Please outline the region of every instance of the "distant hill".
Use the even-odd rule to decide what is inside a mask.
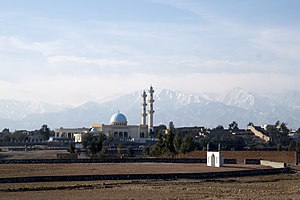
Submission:
[[[167,124],[172,120],[177,127],[184,126],[198,126],[215,127],[220,124],[226,127],[233,121],[237,121],[240,128],[245,128],[248,123],[252,122],[259,125],[268,123],[273,124],[278,120],[287,123],[290,128],[300,128],[300,96],[299,92],[288,92],[272,96],[272,97],[254,93],[239,88],[235,88],[228,92],[223,94],[208,94],[194,95],[165,89],[160,91],[155,91],[154,116],[154,122],[156,125],[161,124]],[[126,115],[130,124],[140,124],[141,100],[140,95],[142,91],[139,91],[104,102],[87,102],[77,107],[54,105],[43,103],[24,102],[11,100],[0,100],[0,128],[21,129],[29,129],[27,130],[39,129],[43,124],[47,124],[51,129],[62,127],[88,127],[93,124],[98,123],[108,123],[111,116],[119,110]]]

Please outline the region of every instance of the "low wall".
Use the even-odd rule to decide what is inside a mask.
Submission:
[[[74,153],[71,154],[67,153],[60,153],[62,154],[57,154],[57,159],[68,160],[73,160],[78,159],[78,154]]]
[[[167,163],[206,163],[206,159],[207,158],[203,159],[175,158],[123,158],[121,159],[117,158],[113,159],[106,158],[102,159],[28,159],[4,160],[0,160],[0,164],[39,164],[44,163],[48,164],[65,163],[140,163],[146,162]],[[231,160],[229,160],[229,162],[234,162]]]
[[[286,167],[286,163],[278,162],[274,162],[265,160],[261,160],[260,163],[261,165],[265,166],[269,166],[275,168],[282,168]]]
[[[248,164],[259,165],[261,164],[260,159],[245,159],[244,162],[244,164]]]
[[[244,163],[245,159],[252,159],[267,160],[277,162],[283,162],[291,165],[295,165],[299,163],[300,159],[300,154],[295,151],[222,151],[222,153],[224,157],[224,159],[236,159],[237,163]],[[177,158],[197,158],[195,159],[202,158],[206,158],[206,151],[194,151],[188,154],[181,154],[174,156]]]
[[[94,175],[60,176],[44,176],[26,177],[4,178],[0,178],[0,183],[16,183],[37,182],[47,182],[70,181],[83,181],[106,180],[129,180],[152,179],[202,179],[219,178],[236,177],[249,176],[264,175],[268,175],[284,173],[291,173],[291,170],[288,168],[282,168],[280,169],[273,169],[251,170],[239,171],[219,172],[197,173],[180,173],[158,174],[127,174],[105,175]]]

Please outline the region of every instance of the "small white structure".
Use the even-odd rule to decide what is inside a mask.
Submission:
[[[218,151],[209,151],[209,142],[207,145],[207,166],[216,167],[222,167],[224,164],[224,158],[221,153],[221,147],[220,142],[218,146]]]
[[[219,152],[213,152],[207,151],[207,166],[218,167],[222,167],[224,164],[224,159],[221,153],[222,152],[217,151]]]

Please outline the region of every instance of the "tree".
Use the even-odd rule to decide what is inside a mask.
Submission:
[[[182,144],[182,138],[180,132],[177,132],[174,139],[174,143],[173,141],[174,145],[175,151],[177,154],[180,153],[180,149]]]
[[[191,135],[187,135],[184,140],[181,146],[181,152],[185,154],[186,153],[192,152],[193,151],[195,146],[194,147],[193,137]]]
[[[288,148],[289,151],[294,151],[296,146],[294,141],[292,140],[289,145]]]
[[[50,135],[50,130],[46,124],[42,125],[43,126],[39,129],[38,134],[40,135],[41,139],[46,140],[48,140]]]
[[[120,143],[117,148],[119,158],[123,157],[122,156],[123,149],[123,145]]]
[[[90,153],[92,154],[96,154],[97,152],[97,144],[95,143],[97,143],[95,139],[94,139],[91,144],[89,148]]]
[[[96,150],[97,152],[101,152],[103,145],[103,135],[104,134],[100,133],[98,139],[96,143]]]
[[[277,151],[282,151],[282,146],[279,142],[279,144],[277,144]]]
[[[163,154],[165,151],[165,145],[166,147],[165,142],[163,135],[159,132],[157,135],[158,142],[159,154]]]
[[[150,147],[149,146],[145,146],[142,150],[144,156],[149,156],[150,154]]]
[[[71,142],[70,145],[67,150],[70,154],[75,153],[75,146],[73,142]]]
[[[300,142],[297,142],[296,145],[296,149],[295,147],[296,152],[300,152]]]
[[[10,132],[11,131],[7,128],[5,128],[2,130],[2,134],[3,133],[9,134]]]
[[[28,137],[26,133],[18,132],[14,132],[16,133],[13,133],[12,137],[17,141],[23,141],[27,139],[28,139]]]
[[[134,154],[134,150],[132,146],[128,146],[127,149],[127,153],[129,157],[132,157]]]
[[[152,145],[150,148],[150,155],[153,157],[157,157],[161,155],[161,153],[159,145],[155,144],[156,145]]]
[[[289,133],[289,129],[288,129],[286,124],[285,123],[281,123],[280,125],[280,129],[284,134],[288,134]]]
[[[172,130],[170,129],[168,129],[168,133],[165,136],[165,147],[167,152],[171,154],[174,154],[175,152],[175,150],[173,142],[174,138],[174,134]]]
[[[253,122],[249,122],[247,126],[254,126]]]
[[[234,130],[238,130],[238,128],[239,130],[238,125],[236,121],[233,121],[233,122],[229,124],[229,130],[232,130],[230,131]]]
[[[216,130],[224,130],[224,127],[222,125],[218,125],[215,129]]]

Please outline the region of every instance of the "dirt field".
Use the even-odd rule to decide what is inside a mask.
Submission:
[[[66,199],[74,200],[83,199],[93,200],[100,199],[208,199],[212,200],[231,199],[261,199],[266,200],[270,199],[274,200],[281,199],[300,199],[300,173],[294,174],[284,174],[268,176],[261,176],[217,179],[195,180],[134,180],[112,181],[61,182],[35,183],[12,183],[0,184],[0,200],[34,200],[47,199],[51,200]],[[226,165],[222,168],[210,168],[205,166],[205,164],[185,164],[163,163],[94,163],[90,164],[78,163],[76,164],[4,164],[0,165],[0,177],[40,176],[55,175],[74,175],[115,174],[138,173],[170,173],[199,172],[228,171],[254,169],[261,168],[260,166],[248,165]],[[41,156],[41,152],[33,152],[29,154],[19,153],[12,152],[13,158],[33,158]],[[48,150],[49,154],[43,154],[48,158],[52,158],[54,154]],[[300,167],[294,167],[299,170]]]
[[[257,165],[225,165],[225,167],[220,168],[216,168],[208,167],[204,164],[164,163],[75,163],[71,164],[0,164],[0,178],[9,177],[32,176],[40,176],[73,175],[86,175],[109,174],[125,174],[134,173],[138,174],[143,173],[199,173],[204,172],[227,171],[231,171],[244,170],[268,168]]]
[[[8,151],[7,148],[3,148],[3,149],[0,153],[0,159],[1,157],[4,159],[56,159],[57,157],[56,155],[60,153],[67,153],[67,151],[65,150],[43,150],[25,151]]]
[[[86,199],[92,200],[101,199],[209,199],[213,200],[228,199],[261,199],[266,200],[270,199],[274,200],[279,199],[300,199],[300,174],[283,174],[280,175],[232,178],[204,180],[153,180],[131,181],[105,181],[83,182],[66,182],[9,184],[0,184],[0,197],[4,200],[8,199],[21,200],[32,200],[47,199],[51,200],[64,199],[73,199],[71,200]]]

